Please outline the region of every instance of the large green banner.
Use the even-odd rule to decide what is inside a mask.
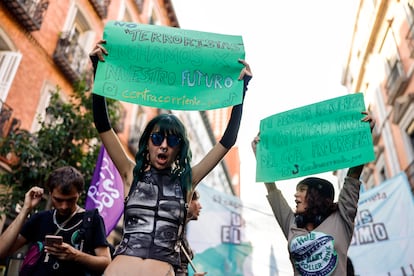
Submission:
[[[99,62],[94,84],[93,92],[103,96],[132,103],[166,109],[185,110],[206,110],[231,106],[242,102],[243,88],[243,81],[237,80],[243,65],[238,62],[239,58],[244,59],[245,55],[242,37],[186,30],[177,28],[118,21],[109,21],[106,25],[104,31],[105,46],[109,54],[105,58],[105,62]]]
[[[360,112],[365,110],[365,106],[362,92],[332,99],[273,115],[260,121],[260,142],[257,148],[257,159],[256,182],[270,182],[298,177],[352,167],[372,161],[375,157],[369,123],[360,121],[365,115]]]

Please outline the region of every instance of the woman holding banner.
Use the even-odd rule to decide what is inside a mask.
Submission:
[[[109,121],[105,98],[99,95],[93,94],[93,104],[94,122],[104,145],[123,179],[126,194],[124,213],[124,228],[122,240],[115,252],[115,258],[104,272],[105,276],[118,275],[151,276],[174,276],[173,266],[180,266],[180,247],[186,216],[186,207],[197,184],[219,163],[236,141],[241,119],[243,103],[233,107],[226,131],[221,139],[199,163],[190,168],[191,152],[185,127],[176,116],[169,114],[160,114],[148,123],[140,139],[136,156],[134,161],[129,158],[112,127]],[[103,45],[106,41],[100,41],[90,55],[96,72],[98,61],[104,62],[104,56],[110,54]],[[243,60],[238,61],[245,66],[240,73],[239,80],[244,80],[244,94],[252,75],[249,65]]]
[[[360,165],[349,169],[337,203],[334,202],[334,187],[329,181],[315,177],[309,177],[302,180],[297,184],[295,196],[296,212],[293,212],[275,183],[264,183],[268,192],[267,197],[276,218],[288,242],[288,248],[295,275],[347,275],[347,254],[354,230],[354,220],[356,216],[361,181],[359,179],[363,169],[364,165]],[[375,125],[375,120],[366,112],[362,112],[365,116],[361,121],[370,123],[371,132]],[[252,142],[252,148],[255,155],[257,145],[260,141],[259,133]]]

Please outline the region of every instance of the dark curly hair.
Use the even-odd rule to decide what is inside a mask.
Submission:
[[[179,177],[184,194],[186,199],[187,192],[191,189],[192,178],[191,167],[190,166],[192,155],[185,126],[182,123],[175,115],[169,114],[160,114],[151,120],[147,125],[139,141],[138,151],[135,157],[136,165],[134,169],[134,183],[141,179],[146,169],[150,164],[147,155],[149,154],[147,145],[151,134],[155,128],[161,133],[166,135],[171,134],[177,135],[180,139],[180,150],[174,163],[171,169],[173,180]]]
[[[302,228],[306,226],[307,223],[313,223],[316,227],[322,223],[327,217],[338,209],[338,205],[334,201],[334,189],[332,184],[327,180],[315,177],[310,177],[302,180],[296,185],[304,185],[308,187],[306,195],[307,204],[307,208],[305,212],[300,214],[296,214],[296,222],[297,226]]]
[[[58,168],[51,172],[46,183],[46,187],[47,187],[50,193],[52,193],[54,189],[60,189],[62,194],[67,195],[71,193],[73,187],[81,194],[84,190],[84,186],[85,184],[83,175],[75,168],[71,166],[64,166],[59,168]]]

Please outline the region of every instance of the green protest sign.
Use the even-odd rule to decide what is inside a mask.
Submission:
[[[104,28],[105,49],[109,50],[104,62],[99,62],[94,84],[93,92],[106,97],[137,104],[167,109],[184,110],[206,110],[231,106],[242,102],[243,88],[243,81],[237,80],[243,65],[238,62],[238,58],[245,59],[242,37],[186,30],[177,28],[118,21],[109,21]]]
[[[273,115],[260,121],[260,142],[257,147],[257,159],[256,182],[270,182],[293,178],[351,167],[369,162],[375,159],[369,123],[360,121],[365,115],[360,112],[365,110],[365,106],[362,92],[332,99]]]

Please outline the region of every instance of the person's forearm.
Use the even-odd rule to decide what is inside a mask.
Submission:
[[[11,252],[10,251],[15,243],[16,240],[23,225],[26,220],[28,215],[30,212],[30,210],[26,208],[23,208],[13,221],[7,228],[0,237],[0,258],[4,258],[10,254]]]
[[[267,182],[265,183],[264,183],[267,190],[268,194],[276,190],[277,188],[276,189],[276,184],[273,182]]]

